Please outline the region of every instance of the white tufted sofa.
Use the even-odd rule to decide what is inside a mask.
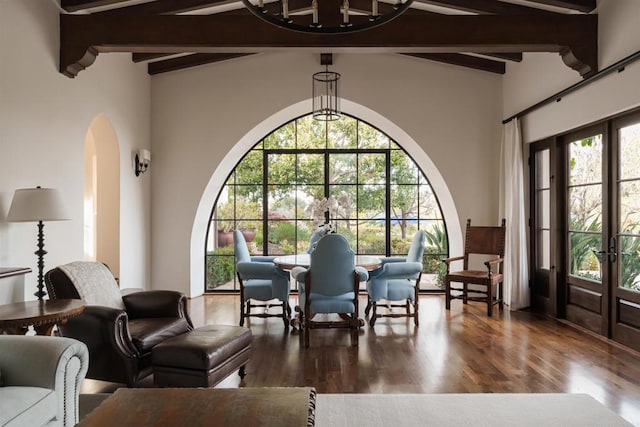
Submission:
[[[89,360],[87,347],[83,343],[73,339],[60,337],[0,335],[0,426],[74,426],[78,421],[78,400],[80,387],[88,369]]]

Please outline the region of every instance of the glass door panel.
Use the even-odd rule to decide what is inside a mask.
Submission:
[[[565,192],[566,196],[566,257],[566,315],[569,320],[597,333],[604,333],[608,327],[606,298],[608,281],[608,254],[607,237],[603,235],[603,226],[605,222],[603,204],[606,200],[606,177],[603,165],[604,154],[603,133],[588,130],[566,137],[566,172],[567,176]]]
[[[532,258],[532,281],[531,285],[532,305],[535,309],[547,312],[554,310],[555,300],[551,292],[551,273],[552,246],[551,221],[552,210],[551,201],[552,195],[551,164],[551,154],[552,141],[545,141],[531,145],[531,151],[532,165],[531,163],[532,200],[531,198],[533,216],[531,233],[533,237],[531,250]]]
[[[640,351],[640,114],[614,122],[614,145],[617,145],[617,174],[615,195],[616,199],[615,207],[616,211],[614,226],[618,245],[617,252],[617,270],[615,271],[611,302],[612,308],[611,320],[612,328],[612,338]]]

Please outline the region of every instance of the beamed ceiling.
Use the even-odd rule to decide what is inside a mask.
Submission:
[[[339,34],[322,34],[304,33],[283,29],[262,21],[251,14],[239,0],[60,0],[60,72],[71,78],[92,64],[99,53],[131,52],[133,62],[147,62],[148,72],[152,75],[245,56],[285,49],[318,52],[394,53],[501,74],[505,72],[506,61],[521,61],[523,52],[557,52],[566,64],[586,78],[598,71],[596,0],[415,0],[407,12],[386,24],[363,31]],[[351,9],[370,10],[370,0],[350,0]],[[288,0],[291,11],[309,7],[310,0]],[[381,1],[380,7],[390,7]]]

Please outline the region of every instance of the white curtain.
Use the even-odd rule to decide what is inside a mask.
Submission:
[[[504,125],[501,150],[500,215],[499,219],[506,218],[506,243],[504,269],[504,301],[513,311],[530,306],[528,263],[527,228],[526,220],[524,188],[524,172],[522,152],[522,143],[519,120],[515,118]]]

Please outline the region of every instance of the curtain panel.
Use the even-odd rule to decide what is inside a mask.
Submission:
[[[506,218],[506,242],[504,268],[504,300],[511,310],[517,310],[530,306],[527,233],[524,181],[524,168],[521,132],[519,119],[515,118],[504,125],[501,148],[500,199],[500,205],[499,220]]]

